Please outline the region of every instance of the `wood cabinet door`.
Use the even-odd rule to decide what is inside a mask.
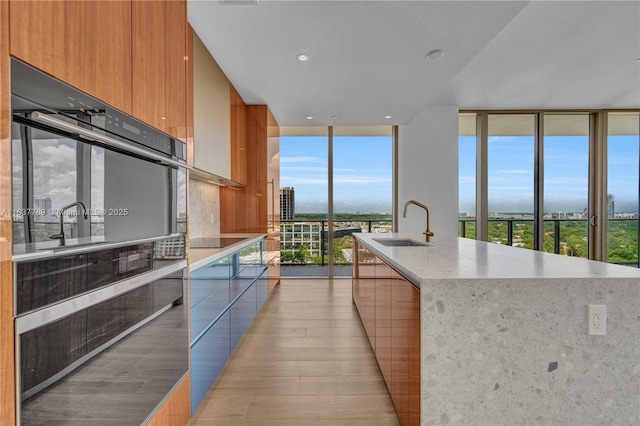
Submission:
[[[247,184],[248,167],[247,152],[247,106],[244,102],[235,88],[230,84],[230,126],[231,160],[231,179],[239,183]]]
[[[47,73],[128,114],[132,114],[131,81],[131,1],[72,1],[10,1],[10,53],[15,57]]]
[[[401,424],[405,426],[419,424],[420,378],[420,290],[397,273],[392,279],[391,304],[391,373],[392,377],[391,394],[393,402]]]
[[[133,116],[174,137],[186,142],[186,70],[187,66],[186,37],[187,26],[186,21],[186,0],[169,0],[165,1],[133,1],[132,6],[132,96]]]
[[[391,373],[392,361],[392,336],[391,332],[392,318],[392,288],[393,280],[391,279],[393,270],[390,266],[381,261],[376,264],[375,295],[375,355],[389,392],[391,393],[392,379]]]

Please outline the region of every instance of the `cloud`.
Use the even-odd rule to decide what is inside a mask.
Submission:
[[[506,169],[504,170],[500,170],[496,171],[496,173],[515,174],[533,174],[533,171],[531,170],[517,169]]]
[[[315,172],[327,174],[327,167],[299,166],[283,166],[280,168],[281,174],[283,170],[284,171],[298,172],[299,171],[311,172]]]
[[[362,184],[385,183],[391,183],[391,177],[364,176],[340,175],[334,175],[334,184]]]
[[[614,165],[619,166],[630,166],[635,168],[638,167],[638,163],[637,156],[635,158],[631,155],[627,156],[610,155],[608,159],[609,167]]]
[[[588,177],[584,177],[555,177],[549,178],[545,177],[544,184],[545,182],[545,186],[552,185],[571,185],[571,188],[566,188],[569,192],[579,188],[575,186],[582,186],[586,187],[588,184]]]
[[[383,184],[391,183],[391,177],[386,176],[375,176],[347,175],[334,174],[334,185],[360,185]],[[288,175],[281,175],[281,186],[292,186],[295,188],[296,185],[321,185],[328,186],[328,181],[326,175],[292,176]]]
[[[294,187],[301,185],[321,185],[328,186],[328,180],[326,176],[322,177],[308,177],[292,176],[280,175],[281,182],[281,186],[289,186]]]
[[[326,163],[326,159],[318,158],[320,157],[304,156],[297,156],[295,157],[281,157],[280,159],[280,163],[315,163],[322,162]]]

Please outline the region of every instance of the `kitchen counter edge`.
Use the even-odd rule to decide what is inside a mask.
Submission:
[[[223,248],[189,248],[189,266],[191,272],[206,266],[229,255],[266,238],[268,234],[264,233],[253,233],[249,234],[233,233],[224,233],[226,234],[215,235],[211,238],[236,238],[243,237],[247,239],[232,244]]]
[[[483,280],[522,280],[571,279],[640,279],[640,269],[585,259],[507,246],[463,238],[442,238],[418,247],[389,247],[378,243],[375,239],[406,238],[422,242],[425,237],[408,234],[378,234],[358,233],[353,235],[357,242],[370,250],[417,286],[438,280],[474,281]]]

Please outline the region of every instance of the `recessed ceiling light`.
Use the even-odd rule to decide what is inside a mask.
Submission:
[[[306,116],[307,121],[308,120],[312,120],[313,118],[313,116]]]
[[[336,119],[339,117],[335,115],[333,115],[332,114],[331,119]]]
[[[308,54],[300,53],[302,54],[298,54],[297,57],[299,61],[303,61],[303,62],[308,60],[309,59],[309,55]]]
[[[444,55],[444,51],[440,49],[437,49],[430,52],[426,55],[426,58],[431,61],[434,61],[440,58]]]
[[[387,115],[386,114],[385,119],[389,119],[393,117],[391,115]]]
[[[640,57],[636,59],[636,63],[640,63]]]

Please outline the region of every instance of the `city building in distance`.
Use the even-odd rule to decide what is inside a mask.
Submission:
[[[293,187],[285,187],[280,189],[280,220],[288,221],[295,220],[295,191]]]

